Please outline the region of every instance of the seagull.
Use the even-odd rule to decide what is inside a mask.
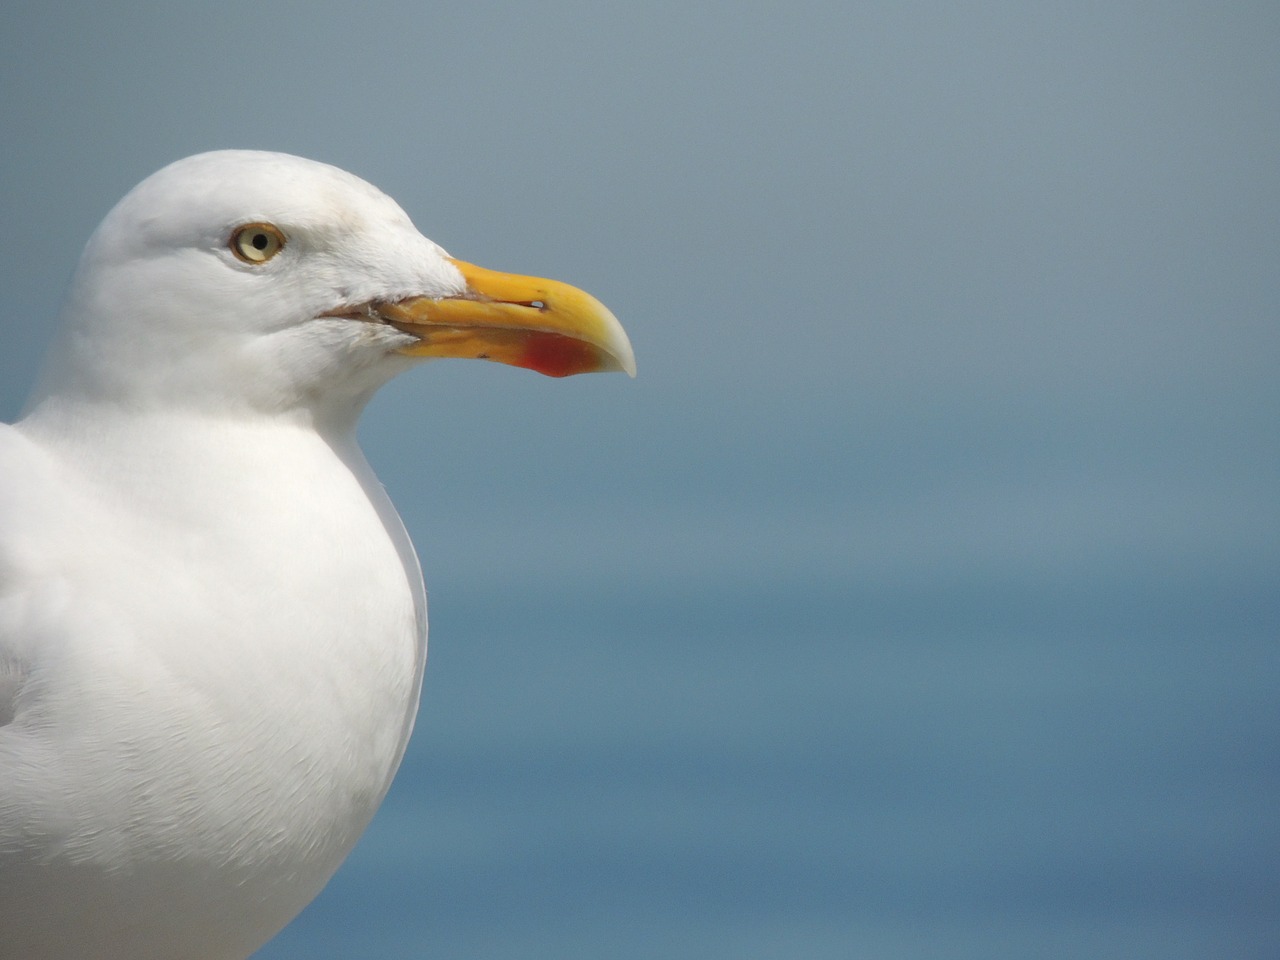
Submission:
[[[88,241],[63,309],[60,330],[19,422],[0,425],[0,959],[9,960],[242,960],[273,936],[321,890],[367,826],[400,763],[415,718],[426,651],[426,602],[418,560],[404,527],[357,445],[354,427],[365,403],[388,379],[428,358],[481,358],[559,376],[598,371],[635,372],[633,351],[619,322],[597,299],[563,283],[488,270],[457,260],[422,235],[395,201],[358,177],[326,164],[277,153],[220,150],[179,160],[147,178],[114,207]]]

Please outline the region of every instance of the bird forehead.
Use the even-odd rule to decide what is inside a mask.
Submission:
[[[102,225],[118,234],[132,234],[134,239],[170,243],[218,236],[241,222],[265,221],[296,229],[338,236],[376,232],[383,229],[414,230],[408,217],[395,201],[362,179],[331,166],[291,156],[251,151],[221,151],[183,159],[151,175],[125,197]]]

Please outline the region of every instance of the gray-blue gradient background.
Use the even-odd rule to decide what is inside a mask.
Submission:
[[[577,282],[614,308],[636,344],[640,375],[550,380],[496,365],[444,361],[400,378],[370,406],[361,435],[420,549],[431,595],[432,640],[422,712],[405,766],[372,830],[318,901],[259,955],[264,960],[417,957],[574,960],[676,958],[1275,958],[1280,949],[1280,15],[1276,3],[584,3],[8,3],[0,14],[0,414],[17,415],[84,239],[115,200],[149,172],[185,154],[227,146],[282,149],[347,167],[396,196],[424,232],[465,260]]]

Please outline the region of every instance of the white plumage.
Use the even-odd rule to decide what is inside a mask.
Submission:
[[[21,422],[0,428],[0,957],[10,960],[228,960],[247,956],[293,917],[323,886],[371,820],[402,756],[414,718],[426,648],[426,604],[416,558],[403,527],[355,443],[355,420],[374,390],[422,356],[481,356],[558,374],[635,367],[617,320],[590,298],[559,308],[560,285],[485,272],[450,259],[377,189],[335,168],[285,155],[238,151],[199,155],[169,166],[142,183],[107,216],[86,249],[64,312],[61,333]]]

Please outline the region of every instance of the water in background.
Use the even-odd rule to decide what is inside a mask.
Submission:
[[[854,589],[848,584],[591,596],[534,592],[494,599],[479,592],[433,592],[432,647],[418,731],[386,805],[353,857],[312,907],[259,955],[264,960],[343,958],[770,958],[1273,957],[1280,937],[1277,686],[1280,682],[1277,598],[1264,571],[1228,568],[1182,580],[1028,583],[1015,569],[961,583]]]

